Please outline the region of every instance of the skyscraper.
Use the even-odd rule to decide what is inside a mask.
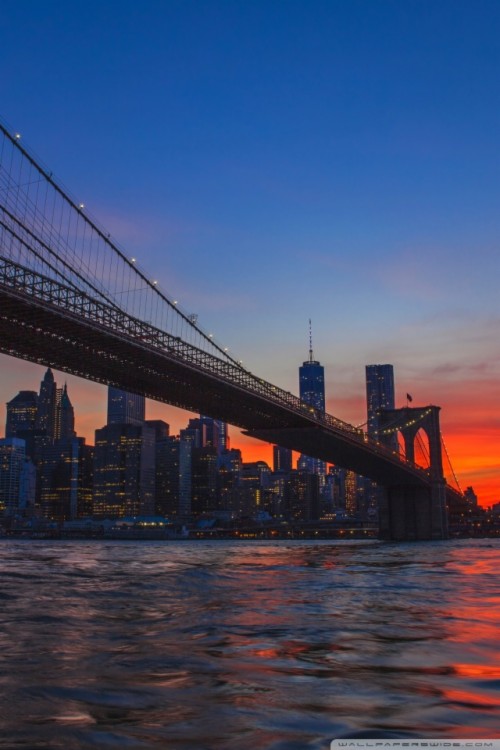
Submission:
[[[311,322],[309,319],[309,359],[303,363],[299,370],[299,393],[301,400],[312,406],[320,412],[325,413],[325,400],[324,369],[320,362],[314,359],[313,354],[312,341]],[[309,472],[324,476],[326,472],[326,465],[324,461],[306,456],[301,456],[300,462],[301,468]]]
[[[107,424],[130,424],[139,426],[143,424],[145,419],[145,399],[143,395],[133,394],[111,386],[108,387],[108,401]]]
[[[138,515],[150,515],[154,513],[155,495],[155,459],[156,437],[168,428],[165,422],[163,427],[154,419],[150,425],[145,420],[145,398],[110,386],[108,390],[108,422],[106,426],[96,431],[94,455],[94,514],[100,516],[120,517]]]
[[[67,392],[67,387],[65,383],[60,399],[57,404],[56,411],[56,423],[55,436],[56,440],[65,441],[71,440],[75,437],[74,424],[74,410]]]
[[[379,429],[379,419],[376,411],[383,409],[395,409],[395,395],[393,366],[389,364],[375,364],[366,366],[366,383],[367,405],[368,435],[376,440],[380,440]]]
[[[221,420],[217,420],[200,414],[200,423],[206,426],[205,437],[205,445],[216,448],[218,456],[230,448],[228,430],[227,424]]]
[[[155,429],[145,424],[139,425],[127,423],[113,423],[95,431],[94,468],[94,515],[101,517],[118,517],[139,515],[151,515],[154,511],[155,487]]]
[[[13,437],[24,439],[26,442],[26,455],[33,458],[35,454],[35,441],[38,405],[38,394],[34,391],[30,391],[22,390],[14,398],[7,403],[7,415],[5,433],[6,438]]]
[[[367,427],[368,435],[375,440],[379,440],[389,446],[392,450],[397,451],[398,447],[398,439],[395,433],[385,436],[380,434],[379,427],[379,419],[377,411],[381,409],[395,409],[394,371],[391,364],[375,364],[366,366],[367,421]],[[365,484],[365,518],[375,519],[385,490],[377,486],[374,481],[366,479]]]
[[[37,427],[49,440],[53,440],[55,436],[56,422],[57,388],[52,371],[50,367],[46,372],[41,384],[38,398]]]
[[[22,473],[25,462],[25,440],[14,437],[0,439],[0,515],[13,515],[19,508],[21,501]]]
[[[6,437],[20,437],[24,439],[24,435],[19,434],[26,431],[31,432],[35,429],[38,403],[38,394],[34,391],[28,391],[24,390],[19,392],[13,399],[7,403]]]
[[[66,440],[58,440],[44,446],[41,451],[38,465],[39,485],[39,499],[41,511],[44,518],[59,522],[75,519],[78,514],[78,439],[74,437]]]
[[[273,471],[275,472],[290,473],[292,469],[292,449],[274,445],[273,448]]]

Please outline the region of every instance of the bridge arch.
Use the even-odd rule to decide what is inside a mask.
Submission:
[[[411,418],[420,413],[419,425],[425,426],[431,448],[431,473],[399,459],[394,438],[384,446],[352,425],[312,407],[286,391],[254,375],[197,324],[196,316],[183,312],[147,273],[111,240],[109,234],[86,215],[85,206],[74,201],[24,147],[0,123],[0,165],[4,179],[0,207],[0,352],[38,363],[225,421],[260,439],[344,467],[372,479],[385,489],[394,510],[386,539],[432,539],[446,536],[445,526],[437,518],[445,490],[440,449],[438,407],[430,407],[431,415],[410,408],[395,414],[410,457],[414,455],[415,436],[411,434]],[[427,498],[430,509],[420,513]]]
[[[443,472],[442,445],[439,419],[440,407],[430,405],[425,407],[382,410],[378,412],[380,430],[379,441],[389,446],[394,445],[396,435],[400,435],[406,461],[414,464],[417,452],[417,436],[423,431],[428,443],[429,464],[426,468],[429,478],[430,487],[426,489],[408,486],[396,485],[388,486],[379,506],[380,526],[380,534],[382,538],[407,540],[418,539],[438,539],[447,537],[446,494],[446,484]]]
[[[382,410],[378,412],[380,431],[380,441],[389,445],[395,433],[399,433],[402,437],[406,460],[415,464],[417,434],[422,430],[427,437],[429,452],[429,473],[432,481],[444,481],[443,470],[442,447],[439,416],[440,407],[431,405],[423,407],[413,408],[408,407],[391,410]]]

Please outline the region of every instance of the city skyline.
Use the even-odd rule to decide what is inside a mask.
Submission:
[[[186,428],[188,421],[199,416],[195,413],[128,393],[124,391],[81,379],[69,374],[53,369],[55,380],[64,380],[64,387],[60,390],[66,394],[68,387],[78,393],[79,385],[83,385],[83,397],[88,398],[90,393],[94,398],[93,403],[95,408],[104,394],[104,409],[84,413],[80,416],[79,404],[74,396],[71,400],[76,407],[74,415],[75,434],[85,439],[88,444],[95,445],[97,433],[109,423],[110,413],[110,405],[114,400],[118,405],[114,410],[123,409],[124,421],[131,421],[139,425],[140,420],[130,419],[126,415],[131,408],[141,413],[146,420],[164,420],[170,426],[170,435],[180,435]],[[274,445],[244,435],[238,428],[229,425],[229,437],[231,448],[242,450],[242,460],[246,462],[265,461],[271,469],[274,462]],[[31,367],[40,370],[39,377],[43,382],[51,371],[44,366],[30,364],[26,374],[32,373]],[[478,497],[479,506],[489,507],[498,501],[498,495],[493,494],[491,499]],[[450,485],[455,486],[455,480],[450,467],[445,465],[445,476]],[[367,392],[365,393],[365,418],[363,428],[367,432],[368,404]],[[392,365],[367,365],[371,369],[392,370]],[[298,468],[300,453],[293,451],[293,466]],[[0,407],[0,417],[6,424],[6,411],[3,403]],[[96,424],[90,421],[102,413],[102,423]],[[19,391],[32,391],[35,386],[27,386],[21,385]],[[465,490],[466,486],[462,480],[460,489]],[[300,375],[306,361],[298,369]],[[111,422],[116,421],[112,414]],[[443,452],[443,457],[446,465],[446,458]],[[456,473],[455,465],[452,470]],[[473,488],[477,492],[477,485]]]
[[[483,505],[498,501],[500,440],[498,308],[496,283],[499,261],[498,96],[500,9],[494,2],[370,3],[357,0],[351,3],[258,3],[237,8],[225,2],[122,5],[88,2],[85,15],[51,1],[26,13],[13,3],[3,8],[3,53],[15,71],[2,82],[3,116],[60,179],[144,267],[256,374],[297,394],[296,368],[307,352],[307,319],[315,325],[315,350],[325,368],[327,411],[354,424],[365,422],[364,366],[373,362],[391,362],[396,370],[398,407],[411,392],[415,403],[441,405],[443,434],[462,487],[473,485]],[[75,402],[87,405],[77,429],[88,436],[105,423],[104,390],[66,377]],[[1,356],[3,402],[38,378],[39,368]],[[148,405],[148,416],[186,421],[169,407]],[[264,445],[237,440],[249,457],[266,457]]]

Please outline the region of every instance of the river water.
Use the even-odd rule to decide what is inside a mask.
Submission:
[[[227,750],[286,750],[327,748],[331,739],[342,737],[500,738],[500,658],[499,654],[500,542],[496,540],[468,540],[411,544],[386,544],[375,542],[254,542],[210,541],[164,542],[42,541],[0,540],[0,685],[0,748],[91,748]]]

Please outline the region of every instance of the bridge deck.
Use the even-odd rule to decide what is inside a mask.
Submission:
[[[109,384],[195,412],[200,412],[242,428],[255,437],[305,453],[353,470],[382,483],[429,485],[428,473],[400,460],[398,456],[374,441],[368,442],[360,431],[328,415],[320,415],[295,397],[239,368],[205,353],[114,308],[95,301],[80,292],[4,259],[0,263],[0,351],[105,384]]]

